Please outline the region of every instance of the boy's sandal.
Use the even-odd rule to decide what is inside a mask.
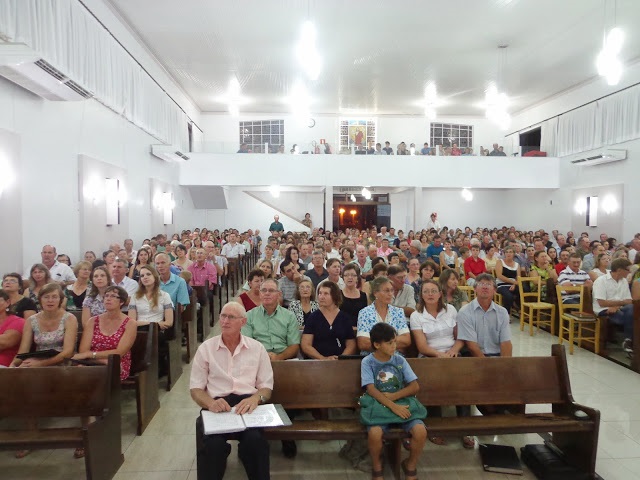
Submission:
[[[383,478],[384,478],[383,471],[384,470],[373,471],[372,469],[372,479]]]
[[[25,449],[24,450],[20,450],[15,453],[15,458],[17,459],[21,459],[25,457],[31,453],[31,450]]]
[[[467,449],[473,449],[475,446],[475,442],[474,437],[470,436],[466,436],[462,437],[462,443],[464,448]]]
[[[430,438],[428,439],[433,443],[440,446],[446,445],[447,443],[445,438],[437,436],[428,437]]]
[[[74,458],[77,459],[83,458],[85,456],[85,452],[83,448],[76,448],[73,455]]]
[[[411,477],[416,479],[417,480],[417,470],[408,470],[406,466],[408,459],[406,459],[401,462],[401,467],[404,473],[406,479],[407,478]]]

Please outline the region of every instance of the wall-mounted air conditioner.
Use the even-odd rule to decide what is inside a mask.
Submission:
[[[181,162],[189,160],[191,158],[189,156],[182,152],[175,146],[169,145],[157,144],[155,145],[151,145],[151,153],[155,156],[165,161],[172,162]]]
[[[597,152],[593,152],[586,154],[581,154],[571,161],[572,164],[583,166],[590,166],[619,161],[627,159],[627,150],[621,149],[609,149]]]
[[[23,44],[9,43],[0,43],[0,75],[43,98],[56,101],[78,101],[93,97],[93,95],[42,58],[39,54]]]

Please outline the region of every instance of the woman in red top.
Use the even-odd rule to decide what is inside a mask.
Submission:
[[[249,290],[243,293],[236,298],[236,302],[242,304],[247,312],[261,305],[259,290],[262,283],[265,278],[265,273],[259,269],[254,269],[248,274],[247,281],[249,286]]]
[[[106,312],[100,315],[90,318],[84,329],[78,353],[72,358],[77,359],[95,359],[106,364],[108,355],[115,354],[120,355],[121,361],[120,379],[124,381],[129,375],[131,364],[131,349],[134,343],[136,335],[136,321],[130,321],[129,317],[122,313],[121,309],[128,299],[128,295],[124,288],[116,286],[111,286],[106,289],[103,299]]]
[[[8,367],[17,353],[21,341],[24,324],[24,319],[12,314],[6,314],[10,305],[9,298],[9,294],[0,289],[0,366]]]

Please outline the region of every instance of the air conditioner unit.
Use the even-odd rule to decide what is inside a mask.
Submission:
[[[24,44],[8,43],[0,43],[0,75],[43,98],[55,101],[78,101],[93,97],[92,93],[83,88],[45,60],[37,53]]]
[[[170,145],[156,144],[158,145],[151,145],[151,153],[155,156],[165,161],[172,162],[180,162],[190,160],[189,156],[182,152],[177,147]]]
[[[598,152],[593,152],[586,155],[582,154],[577,158],[571,161],[572,164],[576,164],[582,166],[590,166],[619,161],[627,159],[627,150],[621,149],[618,150],[614,149],[609,150],[605,150]]]

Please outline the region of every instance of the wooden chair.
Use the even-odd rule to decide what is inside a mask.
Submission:
[[[465,285],[464,286],[460,286],[457,288],[461,291],[466,293],[470,302],[474,300],[475,298],[475,291],[474,287],[473,287]]]
[[[518,277],[518,286],[520,298],[520,328],[523,332],[525,322],[529,322],[529,332],[532,337],[534,323],[539,330],[541,324],[545,325],[549,325],[551,334],[555,335],[555,305],[545,302],[540,302],[540,295],[541,277]],[[532,282],[535,286],[534,291],[525,291],[524,286],[525,282]]]
[[[557,285],[556,289],[558,301],[559,317],[559,343],[562,344],[565,339],[565,331],[567,334],[567,339],[569,343],[569,353],[573,354],[574,341],[577,341],[579,347],[582,347],[582,341],[591,342],[594,346],[594,352],[599,355],[600,331],[600,320],[595,314],[586,314],[584,308],[584,286],[569,286]],[[580,299],[578,304],[567,304],[563,303],[562,298],[563,293],[568,294],[579,294]]]

